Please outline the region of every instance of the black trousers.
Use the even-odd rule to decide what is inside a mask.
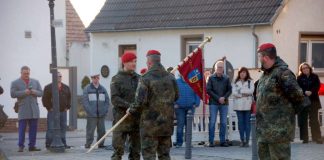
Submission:
[[[318,113],[319,108],[312,106],[308,107],[310,108],[304,110],[299,113],[298,118],[298,122],[300,130],[300,139],[303,140],[308,141],[308,118],[309,120],[309,124],[311,128],[312,140],[315,141],[321,139],[321,135]]]

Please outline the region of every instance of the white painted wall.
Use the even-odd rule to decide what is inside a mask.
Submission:
[[[51,61],[50,30],[50,21],[48,1],[44,0],[0,0],[0,6],[1,13],[0,16],[1,25],[0,34],[0,78],[1,76],[0,85],[4,88],[5,92],[4,94],[0,96],[0,103],[5,106],[4,111],[8,114],[10,118],[16,118],[17,116],[13,109],[13,105],[16,100],[10,97],[10,86],[11,82],[20,76],[20,68],[24,65],[31,67],[31,77],[39,80],[42,87],[51,82],[51,76],[49,73],[49,65]],[[61,65],[66,63],[61,59],[65,52],[65,0],[55,0],[55,15],[56,19],[63,19],[64,24],[62,28],[57,28],[56,32],[58,60]],[[42,105],[39,98],[41,117],[46,117],[46,111]],[[28,39],[24,38],[24,33],[26,29],[32,32],[32,38]]]
[[[279,54],[289,65],[291,69],[295,72],[299,71],[298,70],[299,36],[299,32],[319,32],[324,33],[324,11],[323,13],[324,5],[324,0],[289,0],[287,4],[283,9],[279,15],[273,26],[273,38]],[[277,30],[281,30],[278,35]]]
[[[213,40],[205,46],[205,67],[212,67],[213,63],[224,56],[232,63],[234,68],[245,66],[250,68],[254,66],[254,41],[251,27],[237,27],[233,28],[227,28],[207,29],[167,30],[127,32],[95,33],[90,34],[91,41],[90,43],[91,63],[90,61],[91,71],[99,72],[102,65],[108,65],[110,69],[110,76],[107,78],[102,78],[101,82],[109,91],[110,78],[118,72],[118,46],[125,44],[137,44],[137,53],[138,59],[137,72],[142,68],[146,67],[146,52],[151,49],[155,49],[160,51],[162,55],[162,64],[166,67],[175,66],[180,62],[181,48],[181,36],[196,34],[202,34],[205,36],[212,36]],[[256,32],[259,36],[260,43],[268,42],[272,42],[272,30],[271,26],[256,26]]]
[[[83,92],[81,87],[81,83],[84,76],[89,76],[90,72],[90,48],[88,43],[80,42],[73,42],[69,50],[70,58],[70,65],[71,67],[76,66],[77,68],[77,93],[78,95],[82,95]]]

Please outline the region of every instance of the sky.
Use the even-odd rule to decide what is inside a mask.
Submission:
[[[70,0],[77,13],[79,14],[80,18],[85,26],[86,27],[88,26],[95,17],[100,11],[100,10],[104,4],[106,0]]]

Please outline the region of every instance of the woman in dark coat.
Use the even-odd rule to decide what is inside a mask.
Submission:
[[[298,118],[300,130],[300,139],[303,140],[303,143],[308,143],[308,116],[309,118],[309,123],[311,128],[312,140],[318,144],[322,144],[320,127],[319,122],[318,115],[318,111],[321,107],[321,105],[318,93],[320,86],[320,82],[319,77],[315,74],[314,74],[312,69],[310,65],[306,63],[302,63],[299,67],[299,74],[297,78],[298,83],[302,89],[304,93],[304,95],[310,99],[311,103],[310,107],[309,108],[305,109],[299,113]]]

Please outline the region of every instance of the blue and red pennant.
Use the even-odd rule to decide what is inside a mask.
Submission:
[[[201,99],[203,100],[203,95],[205,91],[205,102],[206,104],[208,100],[208,96],[206,92],[205,86],[205,82],[203,77],[202,58],[202,51],[199,47],[196,52],[194,52],[190,53],[190,55],[186,57],[182,64],[179,65],[178,68],[179,73],[181,74],[183,78],[186,82]]]

